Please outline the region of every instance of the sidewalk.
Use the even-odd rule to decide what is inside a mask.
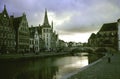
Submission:
[[[102,59],[103,60],[97,63],[92,66],[91,66],[84,70],[75,75],[70,78],[67,79],[120,79],[120,53],[118,54],[119,53],[115,54],[113,55],[115,56],[111,56],[111,61],[112,62],[108,63],[108,58],[107,57]]]

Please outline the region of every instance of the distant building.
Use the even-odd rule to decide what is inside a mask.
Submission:
[[[10,18],[6,9],[6,7],[4,4],[4,9],[0,14],[0,48],[1,52],[5,53],[6,52],[12,52],[12,54],[14,50],[15,52],[15,31],[13,25],[13,17],[11,16]]]
[[[103,24],[103,25],[99,31],[98,33],[97,31],[97,34],[92,33],[89,39],[88,38],[88,42],[89,46],[98,47],[110,47],[115,49],[118,50],[118,27],[117,22],[113,22],[115,23],[109,23]]]
[[[68,47],[67,44],[67,42],[62,41],[64,40],[59,40],[59,47],[61,48]]]

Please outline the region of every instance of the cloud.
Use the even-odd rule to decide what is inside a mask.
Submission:
[[[71,16],[68,21],[67,19],[63,24],[56,28],[63,31],[77,33],[75,32],[83,33],[95,31],[98,31],[103,24],[103,23],[110,22],[114,22],[118,20],[116,19],[118,19],[120,15],[120,11],[118,5],[112,3],[112,2],[105,0],[104,2],[102,1],[96,2],[96,1],[89,5],[89,8],[87,4],[86,6],[87,6],[85,10],[81,8],[81,10],[80,11],[74,10],[68,11],[68,13],[71,13],[72,17]]]

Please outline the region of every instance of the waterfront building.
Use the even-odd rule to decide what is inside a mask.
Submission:
[[[49,23],[47,14],[47,10],[45,10],[44,23],[43,21],[42,30],[42,38],[45,42],[45,48],[48,50],[52,49],[51,48],[51,42],[52,38],[51,40],[52,36],[51,38],[52,34],[52,28],[50,24]]]
[[[58,35],[54,32],[53,31],[53,21],[51,25],[50,26],[47,14],[47,10],[45,10],[44,22],[43,23],[41,27],[42,27],[42,38],[44,41],[45,42],[45,46],[46,50],[51,51],[49,50],[54,50],[56,47],[58,43]]]
[[[24,12],[23,15],[19,17],[15,17],[14,20],[14,24],[13,22],[15,30],[15,34],[16,48],[16,52],[25,52],[29,51],[29,41],[30,35],[29,31],[28,22],[26,16],[26,15]]]
[[[44,48],[44,41],[42,40],[41,33],[41,29],[40,24],[39,26],[33,27],[33,26],[29,28],[30,34],[30,51],[36,53],[37,53],[43,50]]]
[[[30,29],[29,27],[30,35],[30,51],[33,52],[39,52],[39,37],[37,29],[37,27],[31,27]]]
[[[33,26],[29,28],[30,32],[30,50],[33,50],[35,52],[39,52],[44,50],[51,51],[56,51],[57,47],[59,46],[59,42],[58,35],[54,30],[53,32],[53,21],[50,26],[47,14],[47,10],[45,10],[45,12],[44,21],[42,25],[36,26],[33,27]]]
[[[7,52],[11,52],[15,51],[15,31],[13,25],[13,16],[9,17],[8,13],[6,9],[6,7],[4,4],[4,9],[3,10],[0,14],[0,51],[4,53]]]
[[[3,50],[7,52],[11,52],[16,51],[16,53],[30,52],[28,51],[32,50],[34,52],[40,52],[40,51],[45,49],[49,51],[54,50],[59,46],[59,42],[58,35],[54,30],[53,32],[53,21],[50,26],[47,14],[47,10],[45,10],[45,13],[44,20],[43,24],[35,27],[30,27],[29,29],[27,18],[25,13],[22,14],[22,16],[14,17],[14,15],[13,15],[9,17],[8,12],[7,14],[6,6],[4,6],[4,10],[0,13],[0,51],[4,51]]]
[[[117,50],[118,50],[118,33],[117,35],[118,31],[118,26],[117,22],[113,22],[115,23],[107,23],[103,24],[103,26],[101,28],[95,35],[93,32],[88,40],[88,45],[94,47],[108,47],[113,48]]]

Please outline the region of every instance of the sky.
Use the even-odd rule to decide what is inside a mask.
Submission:
[[[48,12],[48,17],[50,25],[53,20],[54,25],[54,29],[59,35],[59,39],[61,39],[67,42],[71,41],[80,42],[87,42],[89,37],[90,37],[91,33],[97,33],[104,23],[115,22],[120,18],[120,0],[0,0],[0,13],[3,9],[4,5],[5,4],[8,11],[9,15],[13,15],[17,17],[17,16],[21,16],[25,11],[29,25],[29,26],[34,25],[32,26],[42,25],[43,23],[45,8],[46,8]]]

